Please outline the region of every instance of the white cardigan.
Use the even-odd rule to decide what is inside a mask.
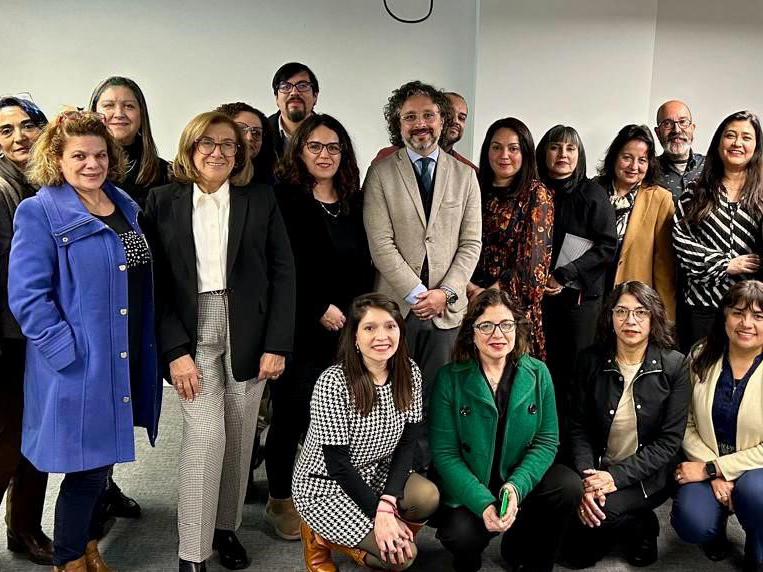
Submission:
[[[748,381],[739,409],[737,421],[736,453],[720,456],[718,449],[712,417],[712,410],[716,386],[722,370],[723,357],[708,372],[706,381],[700,383],[695,373],[690,374],[693,388],[686,429],[683,442],[683,450],[691,461],[715,461],[720,468],[725,480],[733,481],[749,470],[763,468],[763,363],[759,366]]]

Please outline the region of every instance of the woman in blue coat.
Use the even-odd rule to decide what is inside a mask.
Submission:
[[[20,204],[14,219],[14,232],[9,265],[9,305],[27,339],[25,401],[22,435],[22,453],[40,471],[65,474],[57,500],[54,529],[54,570],[106,570],[90,528],[97,502],[112,464],[135,460],[133,425],[146,427],[152,445],[156,437],[161,395],[155,345],[151,254],[138,222],[139,207],[110,181],[120,179],[126,166],[123,152],[106,129],[101,114],[67,111],[50,123],[33,149],[28,175],[30,180],[42,187],[37,195]]]

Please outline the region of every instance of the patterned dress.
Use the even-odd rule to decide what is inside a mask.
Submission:
[[[513,300],[524,308],[531,323],[531,352],[534,357],[545,361],[545,339],[543,331],[541,303],[550,270],[554,213],[553,194],[537,179],[529,187],[512,194],[505,188],[494,187],[483,190],[483,221],[482,252],[472,281],[479,286],[488,287],[498,281],[501,289],[507,291]]]
[[[409,410],[399,413],[394,406],[391,383],[376,387],[377,401],[368,416],[362,417],[353,404],[342,366],[337,364],[325,370],[317,380],[311,403],[311,421],[302,451],[295,467],[292,488],[294,504],[301,517],[314,530],[329,541],[347,546],[357,546],[373,528],[373,522],[328,474],[322,445],[345,445],[349,447],[351,463],[365,483],[380,496],[386,483],[393,454],[403,433],[406,424],[422,422],[421,374],[417,366],[411,361],[413,393]]]

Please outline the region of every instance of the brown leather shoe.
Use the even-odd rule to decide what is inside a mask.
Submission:
[[[54,572],[88,572],[85,557],[84,555],[76,560],[72,561],[60,566],[54,566],[53,569]]]
[[[305,565],[308,572],[337,572],[337,568],[333,562],[331,555],[331,549],[328,544],[321,536],[316,533],[302,520],[300,523],[300,534],[302,541]]]
[[[87,572],[117,572],[113,569],[109,568],[103,560],[98,548],[97,540],[92,540],[87,543],[85,556]]]
[[[330,542],[324,539],[321,540],[332,550],[344,554],[354,561],[357,566],[361,568],[366,568],[367,566],[365,558],[368,553],[362,549],[350,547]]]
[[[23,534],[16,534],[7,529],[7,545],[9,550],[13,552],[26,554],[28,559],[32,562],[39,565],[53,565],[53,548],[52,541],[40,530],[35,533]]]

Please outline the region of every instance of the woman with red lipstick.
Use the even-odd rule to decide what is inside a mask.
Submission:
[[[29,181],[25,173],[32,145],[39,137],[47,122],[45,115],[26,95],[0,98],[0,369],[4,377],[0,385],[0,502],[13,479],[13,487],[6,504],[8,527],[7,534],[9,550],[26,553],[31,562],[52,565],[53,549],[51,541],[42,531],[40,527],[48,475],[37,470],[21,453],[22,416],[24,401],[23,385],[25,362],[25,340],[17,323],[8,306],[7,296],[9,255],[13,233],[13,217],[20,202],[36,194],[38,187]]]
[[[552,247],[551,241],[554,216],[553,196],[538,178],[533,138],[526,125],[516,118],[506,118],[497,121],[489,127],[482,146],[479,169],[479,179],[482,196],[482,254],[467,289],[469,299],[486,288],[504,289],[520,307],[524,308],[531,325],[530,354],[541,360],[546,359],[546,352],[541,303],[548,278]]]
[[[397,304],[385,294],[372,293],[358,296],[347,311],[347,323],[342,331],[338,354],[339,362],[320,373],[310,404],[311,420],[303,448],[294,471],[294,502],[301,517],[300,528],[306,567],[309,572],[337,572],[330,553],[335,550],[348,556],[361,567],[389,570],[404,570],[411,565],[417,553],[414,537],[439,504],[439,493],[433,483],[411,470],[416,439],[422,428],[422,380],[420,370],[409,357],[405,339],[405,322]]]
[[[576,367],[570,423],[572,465],[580,476],[584,489],[578,504],[578,522],[569,530],[564,558],[576,567],[594,566],[610,549],[618,537],[628,539],[627,560],[633,566],[646,566],[656,561],[659,524],[654,509],[667,500],[672,492],[671,472],[677,461],[685,428],[690,389],[683,355],[671,349],[673,345],[672,327],[667,318],[665,307],[656,291],[642,282],[633,281],[620,284],[608,297],[600,315],[597,344],[582,353]]]
[[[559,420],[561,448],[564,453],[568,447],[567,414],[570,388],[576,359],[580,352],[594,342],[597,318],[600,312],[605,285],[605,273],[615,253],[617,243],[614,214],[606,194],[599,184],[586,177],[586,153],[579,135],[572,126],[557,125],[548,131],[539,142],[536,154],[540,178],[554,194],[554,210],[553,244],[550,271],[543,299],[544,327],[547,345],[547,365],[551,373],[556,393],[556,403]],[[572,259],[561,251],[573,240],[590,241],[590,248]]]
[[[683,450],[688,460],[675,468],[674,477],[679,487],[674,500],[671,520],[678,535],[687,542],[701,544],[707,557],[714,561],[723,559],[729,554],[731,546],[726,536],[726,524],[729,516],[734,513],[746,534],[743,570],[747,572],[760,572],[763,568],[763,418],[760,413],[763,402],[763,368],[759,367],[763,359],[763,282],[750,280],[736,283],[723,296],[708,337],[693,348],[690,368],[693,387],[686,430],[683,440]]]
[[[622,128],[609,147],[599,169],[598,183],[608,192],[615,214],[618,241],[617,250],[607,271],[605,287],[607,291],[624,282],[637,280],[645,283],[656,290],[666,308],[668,319],[675,320],[676,294],[675,258],[671,234],[675,209],[671,192],[655,184],[655,177],[660,167],[656,157],[654,140],[647,126],[631,124]]]
[[[374,273],[362,218],[362,195],[360,191],[359,173],[351,139],[340,122],[327,114],[312,114],[303,121],[292,138],[277,169],[279,182],[275,189],[294,255],[297,278],[295,341],[293,354],[282,378],[271,383],[273,414],[266,445],[266,464],[269,494],[265,515],[280,537],[289,540],[299,540],[299,517],[294,508],[291,496],[292,473],[299,440],[307,430],[310,416],[310,400],[317,378],[335,359],[338,341],[352,300],[357,296],[372,289]]]
[[[472,299],[458,334],[452,361],[438,372],[430,399],[428,429],[435,481],[441,493],[442,503],[432,522],[438,529],[437,537],[454,557],[454,569],[458,572],[474,572],[482,567],[481,555],[493,537],[503,532],[501,555],[517,571],[551,572],[564,531],[574,517],[575,506],[582,492],[581,482],[572,470],[553,462],[559,442],[553,386],[546,365],[529,355],[530,324],[508,292],[489,288]],[[505,513],[501,512],[503,493],[509,495]]]
[[[683,349],[687,351],[694,343],[707,335],[711,328],[717,307],[726,291],[735,283],[755,276],[760,271],[760,229],[763,217],[763,153],[761,149],[763,134],[758,116],[748,111],[740,111],[727,116],[717,128],[710,143],[701,176],[689,186],[677,205],[673,238],[675,250],[686,279],[682,295],[686,304],[688,321]]]
[[[127,157],[128,167],[124,179],[120,185],[143,210],[149,188],[169,183],[169,163],[158,156],[156,145],[153,139],[147,104],[142,91],[134,81],[128,78],[117,76],[113,76],[104,80],[94,89],[90,99],[89,109],[103,114],[106,118],[107,127],[114,138],[123,148]],[[140,506],[127,503],[123,508],[124,513],[117,516],[140,516]],[[112,493],[113,501],[124,504],[124,499],[116,498],[116,494]]]

